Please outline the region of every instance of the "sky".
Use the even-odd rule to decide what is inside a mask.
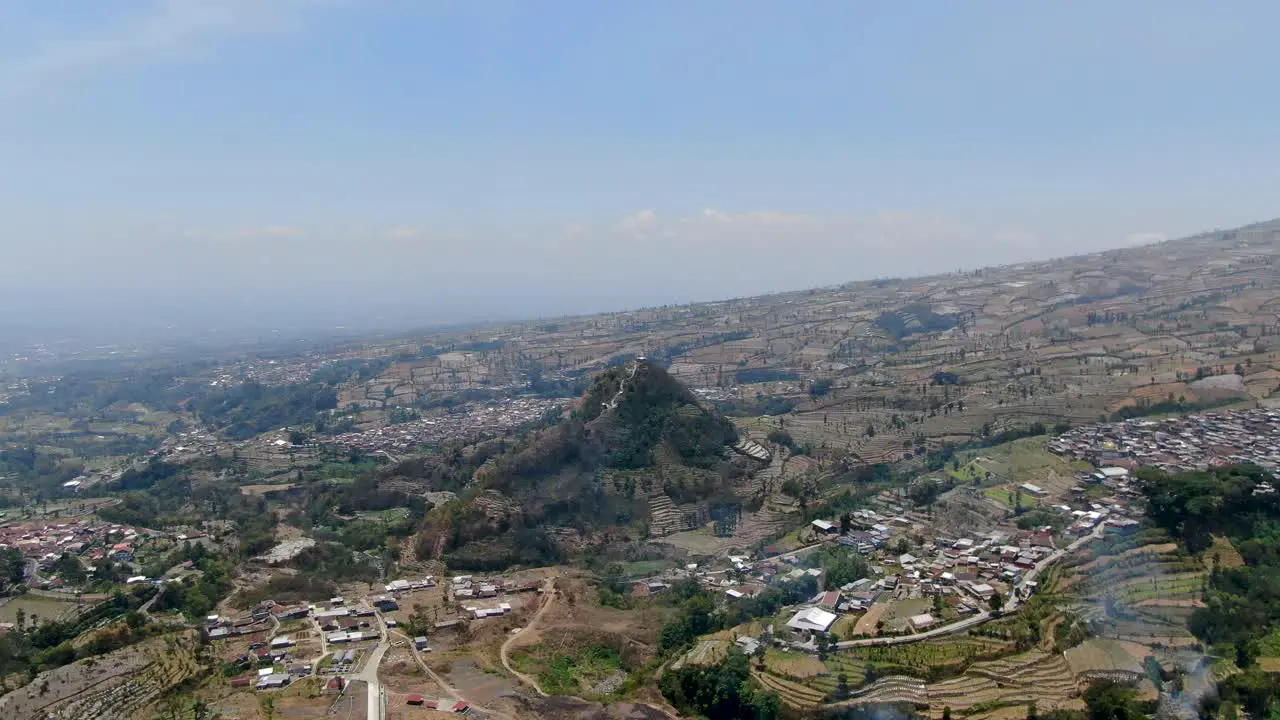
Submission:
[[[924,1],[577,0],[0,0],[0,321],[29,323],[151,321],[224,324],[432,323],[539,317],[749,295],[887,276],[910,276],[1125,246],[1280,216],[1280,98],[1271,91],[1277,66],[1272,30],[1280,20],[1280,3],[1080,0],[1064,3]]]

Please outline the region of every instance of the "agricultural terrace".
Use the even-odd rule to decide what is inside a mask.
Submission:
[[[1103,638],[1149,646],[1174,647],[1195,644],[1186,624],[1191,613],[1201,606],[1213,556],[1233,558],[1239,556],[1226,540],[1220,540],[1206,553],[1190,555],[1160,531],[1148,530],[1131,536],[1114,536],[1095,542],[1089,553],[1077,558],[1065,570],[1061,589],[1072,613],[1090,622],[1095,634]]]

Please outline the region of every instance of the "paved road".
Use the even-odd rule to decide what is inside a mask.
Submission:
[[[367,702],[367,720],[383,720],[383,713],[382,690],[377,672],[383,656],[390,645],[390,636],[380,617],[377,617],[381,639],[373,651],[369,654],[361,671],[351,677],[356,680],[364,680],[367,684],[366,698]]]
[[[553,604],[555,599],[554,578],[548,578],[544,583],[545,600],[528,625],[518,633],[509,637],[502,645],[500,651],[501,662],[508,671],[518,679],[531,687],[542,697],[548,696],[533,678],[514,670],[509,661],[508,652],[510,647],[514,641],[530,633],[534,630],[544,614]]]

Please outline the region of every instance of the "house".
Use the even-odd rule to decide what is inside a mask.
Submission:
[[[760,642],[756,639],[748,636],[741,636],[735,641],[735,645],[746,655],[753,655],[760,646]]]
[[[317,611],[314,616],[316,620],[322,624],[327,621],[336,620],[350,616],[351,612],[349,608],[341,607],[331,609],[322,611]]]
[[[913,630],[920,631],[932,626],[938,621],[929,613],[913,616],[909,619],[909,623]]]
[[[787,622],[787,626],[796,632],[827,632],[837,619],[836,614],[815,607],[800,610]]]
[[[273,615],[279,620],[299,619],[307,616],[310,610],[306,605],[300,605],[296,606],[287,606],[275,608]]]
[[[424,695],[417,693],[409,693],[406,697],[406,704],[419,706],[424,704],[425,700]]]
[[[1018,486],[1019,489],[1035,497],[1043,497],[1047,495],[1047,491],[1039,486],[1029,483],[1024,483]]]
[[[322,694],[341,694],[345,688],[345,679],[340,676],[336,676],[329,679],[325,684],[322,690]]]
[[[290,681],[290,675],[282,673],[272,673],[259,678],[256,686],[258,690],[281,688],[287,686]]]
[[[824,593],[818,603],[819,608],[834,612],[839,604],[841,594],[837,591],[829,591]]]
[[[274,649],[286,648],[294,646],[297,643],[287,636],[278,636],[280,637],[273,638],[270,643],[270,647]]]
[[[120,543],[113,546],[111,557],[118,562],[132,562],[134,559],[134,551],[132,546],[127,543]]]
[[[386,612],[395,611],[399,609],[398,603],[392,598],[385,596],[380,596],[374,599],[373,604],[377,609]]]
[[[253,676],[245,675],[236,677],[231,680],[231,687],[241,688],[248,687],[254,683],[255,678]]]
[[[970,584],[970,591],[975,595],[981,598],[988,598],[994,595],[996,591],[994,587],[985,583]]]
[[[419,651],[425,651],[429,649],[429,645],[428,638],[424,636],[418,636],[413,639],[415,649]]]
[[[1130,518],[1117,519],[1113,518],[1107,521],[1107,531],[1123,534],[1130,534],[1137,531],[1140,526],[1140,522]]]
[[[824,534],[835,534],[839,532],[839,527],[830,521],[818,519],[811,522],[811,526],[818,532]]]

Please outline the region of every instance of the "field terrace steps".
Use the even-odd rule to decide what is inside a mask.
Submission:
[[[921,680],[910,676],[894,675],[878,680],[869,686],[855,692],[848,704],[891,703],[910,703],[917,706],[925,706],[929,704],[929,687]]]
[[[752,677],[767,689],[778,693],[783,702],[789,706],[796,708],[805,709],[817,707],[824,701],[825,697],[822,692],[798,683],[784,679],[767,672],[752,671]]]
[[[650,519],[650,536],[657,537],[668,535],[685,529],[684,514],[664,492],[657,492],[649,495]]]
[[[771,454],[768,449],[759,443],[749,439],[741,438],[733,447],[734,450],[742,454],[763,462],[769,462],[771,459]]]
[[[776,492],[781,484],[785,473],[788,456],[785,450],[781,449],[773,454],[770,463],[753,475],[747,486],[747,495],[753,494],[757,491],[768,493]]]
[[[502,495],[496,491],[488,490],[475,497],[472,502],[474,506],[482,510],[487,516],[497,519],[507,517],[514,514],[518,514],[521,510],[519,503],[513,499]]]

